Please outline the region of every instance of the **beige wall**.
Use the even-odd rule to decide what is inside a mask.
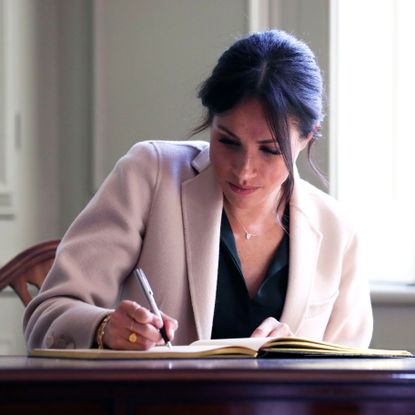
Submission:
[[[122,0],[117,2],[99,1],[95,3],[95,115],[94,131],[95,147],[95,181],[98,186],[111,169],[116,161],[134,142],[149,139],[163,139],[172,140],[185,139],[189,132],[201,119],[202,109],[196,97],[198,85],[206,78],[221,52],[232,43],[234,39],[247,32],[247,9],[245,1],[237,0],[169,0],[136,1],[132,0]]]
[[[53,62],[55,55],[56,22],[53,9],[37,7],[37,2],[18,0],[4,2],[4,30],[6,41],[4,45],[6,78],[5,132],[9,150],[7,162],[8,172],[8,183],[11,192],[12,206],[8,216],[0,216],[0,262],[3,262],[16,251],[36,241],[56,232],[58,220],[58,189],[56,177],[57,153],[57,136],[56,67],[51,65],[45,66],[43,62]],[[47,209],[43,209],[43,200],[48,200],[49,205]],[[47,49],[39,46],[44,42],[48,44]],[[48,20],[49,24],[45,25],[43,20]]]

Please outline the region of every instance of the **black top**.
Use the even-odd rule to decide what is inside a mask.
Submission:
[[[271,316],[280,319],[286,296],[288,278],[289,258],[289,238],[286,232],[276,251],[260,287],[255,296],[251,300],[244,279],[233,233],[224,210],[222,216],[217,290],[212,332],[212,338],[226,338],[249,337],[264,319]],[[284,226],[288,229],[289,219],[289,210],[287,207],[283,219]]]

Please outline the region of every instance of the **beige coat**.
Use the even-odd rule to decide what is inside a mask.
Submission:
[[[136,281],[130,274],[136,264],[143,268],[149,279],[160,308],[180,322],[174,343],[186,344],[196,339],[210,337],[214,311],[217,276],[221,216],[223,203],[222,194],[209,161],[208,143],[202,142],[169,142],[155,141],[136,144],[117,164],[97,193],[67,231],[58,249],[55,262],[38,296],[29,304],[24,317],[25,333],[29,349],[36,347],[92,347],[97,324],[122,298],[129,298],[146,305]],[[367,281],[357,274],[357,241],[354,230],[340,209],[336,201],[296,176],[294,191],[290,205],[290,250],[288,290],[281,320],[286,323],[296,335],[357,346],[368,346],[372,332],[372,314]]]

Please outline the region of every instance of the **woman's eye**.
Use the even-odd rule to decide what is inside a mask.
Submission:
[[[219,137],[219,142],[220,142],[226,145],[231,146],[238,146],[239,144],[239,142],[233,139],[226,137],[221,137],[220,139]]]
[[[276,148],[264,147],[260,147],[261,151],[267,154],[277,155],[281,155],[281,152]]]

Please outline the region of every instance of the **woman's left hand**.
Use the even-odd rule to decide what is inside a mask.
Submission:
[[[269,317],[263,321],[254,331],[251,335],[251,337],[281,337],[294,336],[294,335],[289,327],[286,323],[282,323],[273,317]]]

